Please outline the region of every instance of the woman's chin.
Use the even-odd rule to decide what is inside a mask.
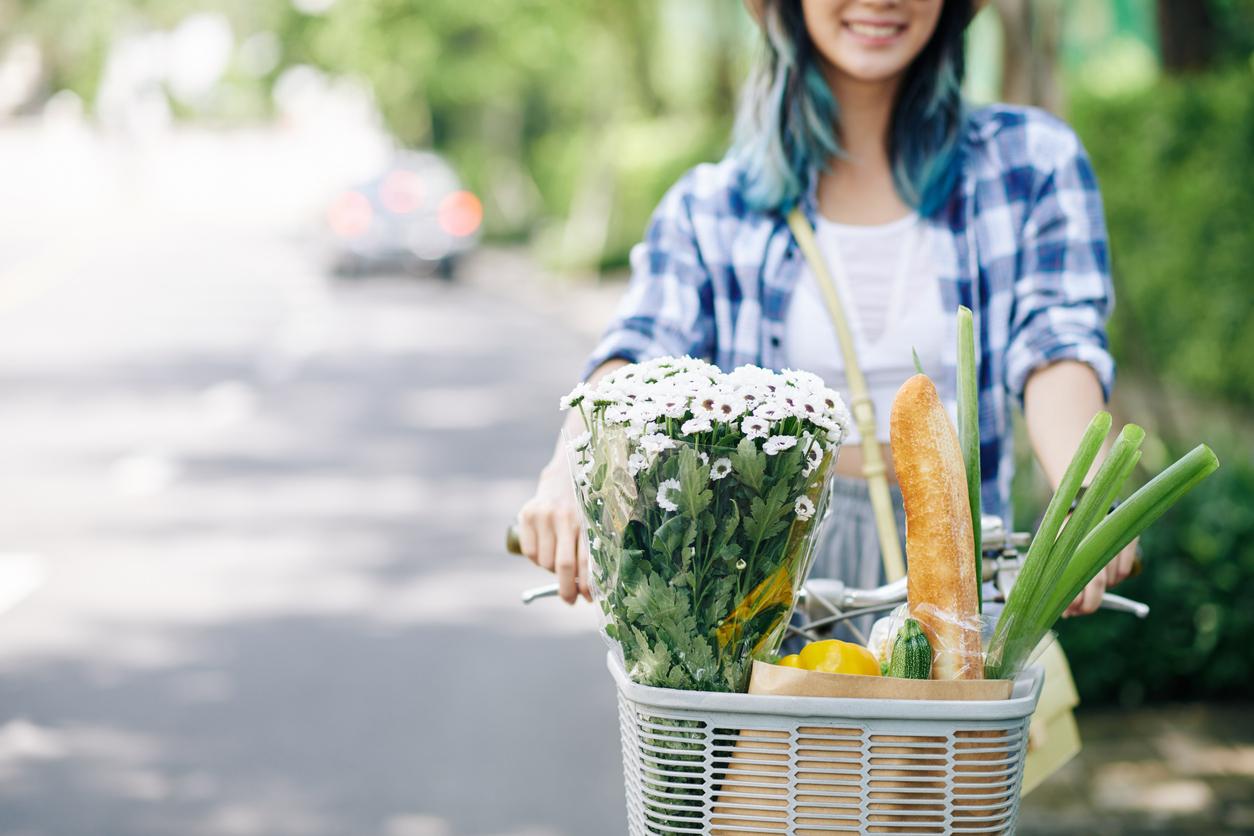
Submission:
[[[839,75],[849,81],[864,84],[882,84],[895,81],[903,74],[908,66],[908,61],[885,60],[889,56],[877,55],[865,55],[841,62],[834,66]]]

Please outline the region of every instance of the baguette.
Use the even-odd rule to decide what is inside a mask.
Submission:
[[[912,617],[918,620],[934,649],[933,679],[983,679],[975,568],[974,538],[964,465],[956,432],[931,380],[921,373],[910,378],[899,390],[892,405],[890,430],[892,453],[905,507],[908,572],[908,606]]]

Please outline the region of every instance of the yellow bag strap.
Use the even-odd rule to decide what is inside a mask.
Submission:
[[[875,414],[866,380],[858,363],[853,338],[834,282],[815,239],[813,228],[798,206],[788,214],[788,223],[821,291],[837,334],[850,391],[852,415],[861,435],[864,462],[863,468],[875,517],[882,558],[887,580],[894,581],[906,575],[883,455],[877,436]]]

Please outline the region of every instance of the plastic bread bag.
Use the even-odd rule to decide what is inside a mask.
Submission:
[[[977,680],[984,678],[984,655],[982,638],[986,621],[985,617],[976,612],[965,616],[928,604],[919,604],[910,608],[910,615],[918,621],[931,646],[933,654],[932,679]]]
[[[890,660],[892,649],[899,631],[909,616],[908,605],[902,604],[893,610],[887,615],[876,620],[873,625],[868,636],[867,647],[880,665],[882,671],[886,669]]]

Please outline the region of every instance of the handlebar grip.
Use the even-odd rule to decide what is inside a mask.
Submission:
[[[516,525],[510,525],[507,529],[505,539],[505,548],[507,552],[516,555],[523,555],[518,529]]]

